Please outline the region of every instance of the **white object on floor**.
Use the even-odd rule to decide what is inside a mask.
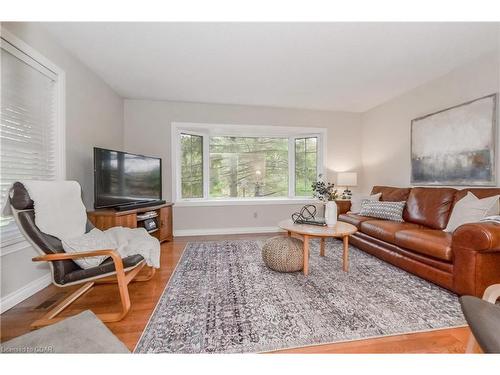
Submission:
[[[44,233],[63,239],[78,237],[85,233],[87,219],[86,210],[81,198],[81,188],[79,183],[75,181],[47,181],[27,180],[21,182],[25,187],[34,203],[35,217],[35,224]]]
[[[498,215],[500,210],[500,205],[499,201],[500,195],[479,199],[473,193],[468,192],[466,196],[455,203],[447,226],[444,230],[446,232],[452,232],[461,225],[468,223],[478,222],[488,216]]]
[[[326,203],[325,212],[325,221],[328,227],[333,227],[336,225],[337,221],[337,205],[335,201],[329,201]]]
[[[130,353],[128,349],[106,326],[91,310],[86,310],[76,315],[65,319],[52,325],[35,330],[6,342],[0,343],[0,353],[23,353],[38,354],[61,353]]]

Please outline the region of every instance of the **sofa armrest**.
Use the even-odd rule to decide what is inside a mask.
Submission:
[[[455,230],[452,237],[452,247],[455,249],[468,249],[479,252],[500,252],[500,224],[495,222],[482,222],[478,223],[470,223],[462,225]]]

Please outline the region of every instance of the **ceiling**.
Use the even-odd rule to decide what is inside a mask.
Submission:
[[[107,23],[43,23],[44,27],[67,49],[94,71],[120,95],[125,98],[254,105],[362,112],[435,78],[482,55],[498,48],[498,24],[494,23]]]

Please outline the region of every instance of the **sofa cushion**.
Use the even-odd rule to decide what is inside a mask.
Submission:
[[[404,215],[405,222],[406,221],[418,224],[434,229],[443,229],[446,227],[457,190],[450,188],[415,187],[417,188],[412,188],[408,198]]]
[[[417,224],[403,222],[397,222],[386,220],[369,220],[367,221],[363,221],[360,225],[360,231],[366,234],[376,238],[390,243],[395,244],[395,234],[399,231],[407,229],[417,229],[422,227]]]
[[[373,186],[371,194],[376,194],[381,193],[380,201],[391,201],[395,202],[402,201],[406,201],[410,193],[410,188],[403,188],[383,186]]]
[[[434,229],[410,229],[408,230],[404,230],[398,231],[395,235],[395,244],[406,249],[422,254],[431,256],[438,259],[449,261],[451,261],[452,257],[451,242],[452,244],[452,235],[449,233]]]
[[[359,215],[358,214],[350,213],[345,213],[347,214],[343,214],[339,215],[338,220],[341,221],[346,222],[355,226],[359,229],[362,222],[369,220],[373,220],[373,218]]]
[[[350,212],[357,213],[359,213],[361,209],[363,203],[367,201],[379,201],[381,196],[381,193],[371,195],[362,197],[358,197],[354,196],[351,200],[351,203]]]
[[[404,222],[403,217],[403,212],[406,202],[391,202],[365,201],[362,205],[359,215],[400,222]]]
[[[448,223],[444,231],[449,232],[453,232],[455,229],[464,224],[478,222],[488,216],[495,216],[499,215],[500,208],[499,195],[497,195],[480,199],[476,197],[473,193],[468,192],[466,196],[454,204]]]
[[[455,201],[455,203],[467,195],[468,192],[470,192],[476,196],[477,198],[481,199],[497,195],[500,195],[500,188],[466,188],[468,189],[463,189],[456,192]]]

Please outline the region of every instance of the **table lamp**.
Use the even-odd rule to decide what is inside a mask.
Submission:
[[[345,199],[350,199],[352,195],[352,193],[349,189],[349,187],[356,186],[357,186],[357,173],[355,172],[341,172],[337,174],[337,185],[341,186],[345,186],[346,188],[343,193],[342,197]]]

